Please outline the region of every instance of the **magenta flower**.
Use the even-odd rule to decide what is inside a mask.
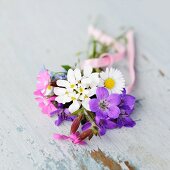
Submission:
[[[98,117],[100,119],[106,119],[107,117],[112,118],[114,119],[119,117],[120,111],[120,110],[118,106],[119,105],[121,100],[120,99],[120,95],[118,94],[113,94],[109,95],[109,93],[107,89],[103,87],[98,87],[96,93],[97,98],[91,99],[89,103],[91,111],[96,113],[96,117]]]
[[[54,139],[61,140],[69,140],[75,144],[78,144],[83,145],[88,144],[86,142],[80,139],[80,133],[79,132],[75,132],[75,133],[68,136],[60,134],[55,134],[53,135]]]
[[[42,96],[44,95],[40,92],[38,96],[35,98],[38,103],[39,103],[39,107],[41,108],[43,113],[49,115],[47,116],[51,116],[51,112],[52,112],[56,111],[56,107],[54,106],[52,102],[55,100],[55,97],[52,97],[48,98],[44,96]]]
[[[39,103],[39,107],[41,108],[43,113],[48,115],[51,116],[50,113],[55,111],[56,109],[56,108],[53,104],[52,102],[55,100],[55,97],[51,96],[53,97],[46,97],[45,94],[47,94],[48,91],[49,95],[52,91],[52,87],[50,86],[49,85],[50,79],[50,75],[47,69],[43,68],[38,75],[37,78],[36,91],[35,89],[34,95],[37,97],[35,98],[38,103]]]
[[[35,93],[38,93],[39,91],[44,94],[49,84],[50,79],[50,75],[47,69],[43,68],[38,75],[37,78],[36,90]]]

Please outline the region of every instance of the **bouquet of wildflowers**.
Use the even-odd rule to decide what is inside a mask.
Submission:
[[[128,127],[132,127],[135,125],[135,121],[130,117],[134,109],[135,101],[135,97],[129,94],[135,81],[134,60],[134,45],[133,32],[129,31],[116,39],[112,38],[101,31],[91,26],[90,26],[88,31],[90,36],[90,43],[91,47],[88,53],[88,59],[80,63],[78,63],[74,66],[64,65],[61,72],[52,72],[44,68],[39,72],[37,79],[38,79],[35,93],[34,94],[39,105],[42,110],[42,112],[50,116],[56,116],[55,126],[61,125],[63,121],[72,121],[72,124],[70,128],[70,134],[65,135],[61,134],[54,134],[54,139],[69,140],[76,144],[85,144],[88,137],[89,141],[93,136],[103,136],[108,129],[122,128],[123,126]],[[122,73],[118,69],[110,67],[116,62],[127,56],[128,57],[129,65],[129,69],[131,80],[131,84],[126,87],[125,79]]]

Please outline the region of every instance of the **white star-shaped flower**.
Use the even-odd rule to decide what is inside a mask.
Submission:
[[[67,80],[59,80],[58,79],[57,84],[59,87],[54,87],[54,92],[57,96],[55,100],[59,103],[65,104],[66,103],[72,102],[70,106],[69,107],[69,111],[72,113],[79,109],[81,105],[88,110],[90,110],[89,107],[89,103],[90,97],[94,95],[98,84],[99,82],[99,74],[93,73],[92,72],[92,68],[88,67],[87,67],[83,70],[83,74],[82,74],[80,69],[76,68],[75,70],[69,69],[67,75]]]

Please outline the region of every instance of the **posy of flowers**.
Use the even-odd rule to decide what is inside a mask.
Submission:
[[[126,127],[131,127],[135,126],[135,122],[131,117],[135,104],[135,97],[129,94],[133,87],[135,80],[134,59],[135,55],[133,31],[128,31],[117,38],[114,39],[103,32],[91,26],[87,29],[90,37],[90,47],[87,55],[88,59],[82,62],[78,62],[75,66],[64,65],[61,72],[52,72],[44,68],[38,73],[36,90],[34,94],[38,103],[43,113],[49,116],[56,116],[55,126],[61,125],[63,121],[72,121],[72,124],[70,128],[70,134],[54,134],[54,138],[60,140],[69,140],[76,144],[86,144],[86,139],[90,139],[94,136],[101,136],[105,135],[107,130],[112,129]],[[118,69],[111,67],[114,63],[124,59],[122,58],[127,57],[129,62],[129,74],[132,82],[126,87],[125,79],[122,73]]]

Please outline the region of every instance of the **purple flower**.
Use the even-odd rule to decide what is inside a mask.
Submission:
[[[113,129],[117,127],[116,123],[112,121],[108,118],[104,119],[101,119],[97,117],[95,118],[95,122],[97,126],[99,129],[99,133],[101,136],[105,134],[107,129]],[[86,122],[82,127],[83,132],[84,131],[90,128],[92,125],[90,122]]]
[[[120,114],[120,116],[116,119],[115,123],[116,123],[118,128],[120,128],[124,126],[127,127],[132,127],[136,125],[135,121],[132,120],[132,118],[130,118],[130,116],[126,114]]]
[[[97,117],[101,119],[106,119],[107,117],[115,119],[119,117],[120,111],[119,106],[118,108],[119,103],[120,105],[121,99],[119,94],[113,94],[109,95],[109,93],[107,89],[103,87],[98,87],[96,93],[97,98],[91,99],[89,103],[91,111],[96,113],[96,117]]]
[[[133,112],[135,103],[135,97],[130,95],[128,95],[127,96],[126,91],[125,88],[122,95],[121,93],[121,101],[119,105],[120,110],[120,114],[118,118],[115,121],[117,125],[117,127],[121,128],[121,127],[125,126],[126,127],[132,127],[136,125],[135,121],[132,120],[132,118],[130,118],[130,114]]]
[[[123,93],[120,95],[121,99],[121,101],[119,105],[119,107],[120,109],[125,111],[125,113],[129,115],[133,112],[135,103],[135,97],[131,95],[126,94],[126,90],[124,89]]]
[[[106,133],[106,129],[113,129],[117,127],[116,123],[112,121],[108,118],[104,119],[98,119],[98,117],[96,117],[95,121],[99,128],[99,133],[101,136],[105,134]]]
[[[70,121],[73,121],[75,117],[76,116],[70,116],[70,111],[69,113],[68,109],[63,108],[63,105],[62,104],[58,104],[57,110],[56,110],[53,112],[51,112],[51,116],[55,115],[56,113],[58,117],[58,118],[55,122],[55,123],[58,127],[64,120]]]
[[[82,131],[84,131],[90,128],[92,125],[90,122],[85,122],[87,123],[83,124],[82,129],[81,127]]]

